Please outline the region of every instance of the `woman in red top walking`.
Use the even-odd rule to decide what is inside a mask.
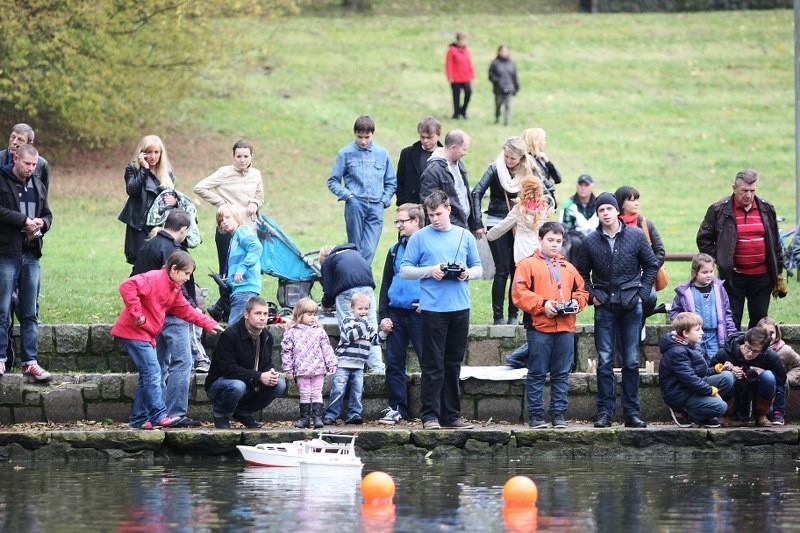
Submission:
[[[474,78],[474,70],[469,50],[467,46],[467,34],[458,32],[456,35],[456,41],[450,44],[446,57],[446,72],[447,78],[451,85],[454,111],[452,118],[456,120],[460,118],[467,119],[466,111],[471,95],[471,82]],[[461,93],[463,91],[464,95],[463,104],[461,101]]]
[[[131,428],[152,429],[156,427],[170,427],[179,421],[181,417],[169,417],[162,394],[161,371],[156,352],[156,338],[161,331],[167,313],[210,331],[224,331],[221,326],[192,306],[183,295],[180,286],[189,279],[196,266],[190,254],[184,251],[175,251],[168,259],[164,268],[150,271],[130,277],[121,283],[118,289],[125,305],[110,333],[121,341],[131,357],[139,372],[139,379],[135,393],[130,422]]]

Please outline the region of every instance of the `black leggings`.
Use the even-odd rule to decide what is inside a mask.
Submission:
[[[495,266],[495,272],[492,287],[492,310],[494,319],[500,319],[504,318],[503,313],[504,309],[504,301],[506,293],[506,287],[509,277],[513,280],[515,270],[514,255],[513,257],[514,237],[510,231],[493,241],[489,241],[489,246]],[[513,304],[511,296],[511,288],[512,284],[508,282],[508,312],[509,318],[517,315],[517,309]]]
[[[466,118],[466,112],[471,96],[471,85],[468,81],[467,83],[451,83],[453,102],[453,118],[457,118],[460,116]],[[460,103],[460,95],[463,90],[464,94],[464,98],[463,103]]]

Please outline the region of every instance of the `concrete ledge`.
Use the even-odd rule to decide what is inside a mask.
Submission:
[[[489,426],[463,431],[426,431],[413,427],[386,429],[358,429],[358,455],[365,459],[373,457],[446,460],[473,458],[527,460],[546,458],[652,459],[677,460],[681,459],[730,460],[756,458],[760,462],[770,463],[778,459],[796,458],[799,450],[800,433],[797,427],[762,429],[681,429],[670,426],[652,426],[646,429],[629,430],[618,427],[606,429],[591,429],[586,426],[573,426],[560,430],[533,430],[517,426]],[[314,433],[295,430],[248,431],[226,430],[183,430],[149,431],[99,429],[92,431],[0,432],[0,462],[37,462],[112,461],[136,459],[148,461],[163,461],[202,456],[228,460],[241,461],[235,445],[265,442],[282,442],[310,438]]]
[[[0,425],[40,422],[66,423],[87,420],[99,422],[128,422],[139,374],[76,374],[55,374],[50,382],[45,384],[27,381],[20,374],[7,374],[0,379]],[[461,381],[462,414],[470,420],[500,422],[514,424],[526,422],[525,380],[493,381],[472,378]],[[596,374],[574,373],[570,375],[570,392],[567,419],[589,421],[596,413],[595,397],[597,390]],[[671,418],[661,396],[657,375],[641,373],[639,395],[642,415],[648,422],[669,422]],[[367,374],[364,379],[363,404],[365,421],[377,421],[386,407],[387,394],[384,376]],[[259,415],[260,420],[270,422],[291,422],[298,418],[299,392],[294,384],[290,383],[287,396],[278,399]],[[205,373],[191,376],[189,416],[200,421],[210,422],[212,418],[210,406],[204,390]],[[408,385],[411,417],[417,417],[419,412],[420,374],[408,374]],[[790,421],[800,419],[800,394],[789,393],[786,417]],[[331,388],[331,376],[326,378],[323,393],[326,400]],[[547,383],[544,392],[545,405],[549,405],[550,387]],[[618,396],[621,391],[621,374],[616,374]]]

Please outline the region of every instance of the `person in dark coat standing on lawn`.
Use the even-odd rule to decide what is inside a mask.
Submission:
[[[442,145],[439,141],[441,134],[441,125],[438,120],[430,115],[418,123],[417,130],[420,140],[400,151],[397,167],[397,176],[396,205],[400,206],[407,203],[419,204],[420,194],[420,179],[434,150]]]
[[[492,62],[489,69],[488,76],[493,85],[493,90],[495,98],[495,124],[499,124],[501,109],[504,108],[504,125],[509,127],[510,121],[512,99],[519,90],[519,85],[517,77],[517,72],[515,63],[511,60],[508,47],[502,44],[498,49],[497,56]]]

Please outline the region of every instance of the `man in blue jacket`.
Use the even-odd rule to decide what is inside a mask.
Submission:
[[[372,141],[376,123],[368,116],[359,116],[354,125],[355,140],[339,151],[327,182],[328,187],[338,200],[345,202],[345,222],[348,242],[355,244],[367,263],[371,264],[376,252],[383,227],[383,210],[389,206],[397,185],[396,175],[387,151]]]
[[[400,277],[400,264],[404,257],[409,238],[424,226],[424,214],[422,205],[412,203],[399,205],[394,223],[399,233],[399,241],[391,246],[385,261],[379,298],[378,315],[382,325],[392,329],[386,343],[386,380],[388,395],[388,408],[380,423],[391,425],[409,417],[406,374],[406,360],[408,345],[412,344],[417,355],[418,363],[421,359],[422,345],[421,313],[419,312],[420,280],[407,280]]]

